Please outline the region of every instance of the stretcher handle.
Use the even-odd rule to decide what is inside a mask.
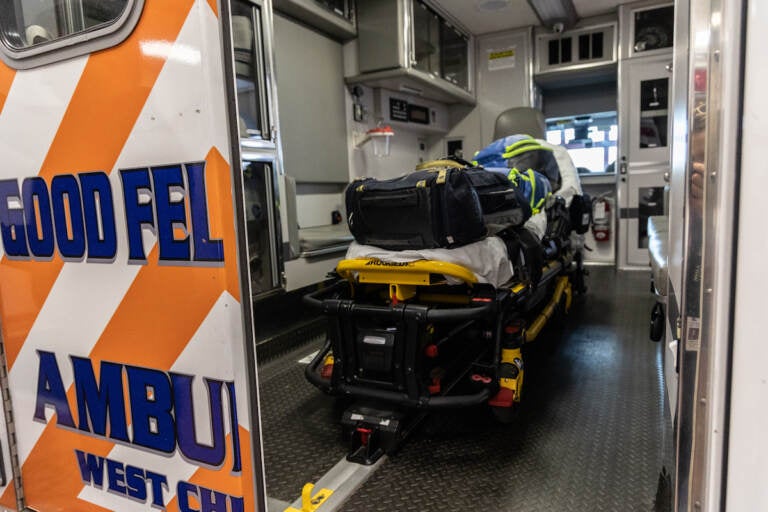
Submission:
[[[326,338],[324,345],[318,352],[310,363],[305,368],[305,376],[307,380],[322,391],[329,394],[332,392],[330,381],[322,378],[317,370],[319,366],[331,349],[331,342],[329,338]]]
[[[347,281],[339,280],[328,287],[322,288],[303,296],[302,301],[307,305],[316,309],[322,309],[324,300],[318,297],[340,290],[348,285]]]

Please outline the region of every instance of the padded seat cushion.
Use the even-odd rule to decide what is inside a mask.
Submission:
[[[656,216],[648,218],[648,245],[653,279],[656,290],[659,295],[663,296],[667,296],[668,274],[667,258],[668,254],[668,216]]]

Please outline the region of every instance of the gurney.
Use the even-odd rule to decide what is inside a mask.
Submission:
[[[343,415],[342,424],[354,447],[349,459],[368,464],[395,447],[414,412],[445,408],[458,408],[487,404],[502,421],[514,416],[523,396],[525,345],[535,341],[551,318],[569,311],[575,291],[583,290],[583,269],[579,249],[571,247],[571,227],[562,228],[565,201],[552,195],[547,204],[545,216],[560,216],[547,222],[543,243],[546,259],[528,261],[542,268],[532,269],[514,265],[505,231],[459,247],[393,251],[354,242],[336,269],[336,283],[305,296],[305,302],[321,311],[328,319],[328,336],[325,344],[305,369],[306,379],[325,393],[357,401]]]

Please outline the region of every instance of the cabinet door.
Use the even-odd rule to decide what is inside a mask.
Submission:
[[[665,186],[664,174],[669,170],[665,167],[653,169],[648,169],[641,173],[635,173],[629,177],[628,200],[632,206],[621,210],[626,254],[625,264],[632,266],[647,266],[649,262],[648,243],[648,217],[664,216]]]
[[[259,5],[243,0],[236,0],[231,3],[231,22],[232,26],[235,82],[237,94],[239,136],[243,139],[257,139],[268,140],[272,138],[266,89],[264,42],[262,31],[262,9]]]
[[[672,78],[669,66],[672,59],[671,54],[649,59],[626,61],[623,65],[622,85],[626,92],[622,98],[623,134],[625,153],[629,165],[635,167],[653,163],[668,162],[670,158],[670,95]]]
[[[661,55],[645,59],[633,59],[622,63],[619,111],[620,127],[619,192],[620,233],[619,242],[619,261],[621,266],[648,265],[647,236],[647,220],[649,216],[664,215],[664,174],[669,170],[671,135],[670,131],[671,117],[671,74],[668,68],[672,55]]]
[[[344,93],[342,50],[341,44],[312,30],[276,14],[274,20],[276,73],[279,108],[280,139],[283,152],[283,169],[285,173],[295,178],[298,183],[314,182],[345,183],[349,182],[349,171]]]
[[[281,287],[281,264],[278,252],[282,247],[279,225],[277,198],[275,187],[276,176],[273,162],[255,161],[244,160],[242,164],[245,207],[245,222],[248,247],[248,261],[251,280],[251,289],[254,297],[259,297]]]

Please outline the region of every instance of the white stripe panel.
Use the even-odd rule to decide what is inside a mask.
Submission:
[[[0,168],[0,179],[34,176],[38,174],[56,134],[87,61],[87,56],[78,58],[37,69],[17,71],[0,117],[0,153],[3,157],[3,164]],[[0,258],[4,254],[1,242],[0,244]]]
[[[198,439],[201,443],[211,444],[210,416],[208,394],[203,381],[204,377],[222,380],[231,380],[233,364],[241,365],[242,358],[233,356],[242,352],[242,331],[240,319],[240,304],[227,292],[223,292],[187,346],[172,367],[171,371],[195,376],[193,391],[195,408],[195,422]],[[177,481],[188,480],[198,467],[183,459],[178,451],[169,457],[119,444],[114,447],[107,458],[168,476],[168,490],[165,494],[166,504],[175,496]],[[80,494],[79,498],[109,509],[127,512],[141,512],[147,510],[147,505],[108,493],[106,489],[98,489],[86,484]],[[237,389],[239,423],[247,429],[247,406],[245,389]],[[223,390],[225,431],[230,433],[229,410],[226,391]],[[228,472],[231,468],[225,467],[221,469]]]
[[[89,354],[132,283],[140,267],[126,264],[128,258],[122,190],[117,170],[139,166],[203,160],[214,141],[222,149],[226,149],[225,104],[223,96],[214,101],[212,93],[206,90],[207,82],[200,79],[204,71],[220,68],[218,52],[219,41],[206,41],[202,35],[217,34],[218,22],[205,1],[199,0],[184,24],[177,41],[170,50],[145,49],[145,53],[165,51],[164,55],[169,57],[123,150],[110,177],[113,189],[118,240],[118,254],[114,264],[66,263],[51,291],[10,373],[10,379],[19,430],[19,457],[22,465],[42,433],[44,425],[33,421],[38,363],[37,349],[56,351],[65,387],[72,385],[72,367],[66,357],[71,354],[85,356]],[[149,230],[145,230],[145,247],[148,254],[155,240]],[[201,52],[202,47],[212,51]]]
[[[168,58],[167,62],[155,86],[127,143],[127,147],[135,147],[141,150],[133,152],[126,151],[120,163],[123,168],[154,164],[186,162],[204,159],[212,145],[217,147],[224,157],[228,157],[227,115],[225,110],[224,77],[219,52],[220,47],[218,21],[205,0],[198,0],[186,22],[176,42],[152,41],[142,44],[146,55]]]
[[[73,383],[73,376],[68,355],[87,356],[101,335],[139,271],[141,266],[98,263],[65,263],[9,374],[15,416],[19,427],[18,444],[20,461],[25,461],[46,426],[32,420],[36,403],[36,390],[39,359],[36,350],[46,350],[56,354],[65,389]],[[117,262],[126,261],[128,257],[124,210],[121,199],[116,197],[114,202],[117,231]],[[113,191],[120,191],[117,174],[110,176]]]
[[[0,179],[31,176],[38,174],[87,62],[87,55],[78,58],[32,70],[22,70],[17,72],[0,116],[0,152],[3,156],[3,164],[0,168]]]

